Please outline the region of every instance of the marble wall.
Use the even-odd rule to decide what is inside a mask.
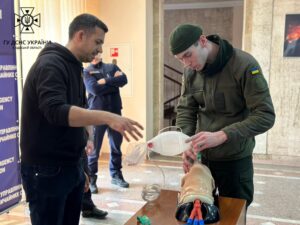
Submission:
[[[300,151],[299,147],[300,143],[300,81],[299,76],[300,72],[300,57],[283,57],[283,53],[285,22],[285,18],[286,14],[293,14],[300,13],[300,0],[245,0],[245,30],[243,42],[244,49],[254,55],[260,63],[264,73],[269,83],[271,93],[276,113],[276,121],[274,127],[266,134],[266,153],[275,156],[300,156]],[[258,145],[262,144],[263,140],[258,138]]]
[[[163,82],[163,69],[164,57],[163,53],[164,45],[163,32],[164,26],[163,28],[164,12],[163,5],[165,0],[153,0],[153,58],[153,124],[153,136],[155,136],[162,127],[163,121],[163,103],[164,99],[163,88],[164,83]]]

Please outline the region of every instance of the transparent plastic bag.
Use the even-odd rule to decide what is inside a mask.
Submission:
[[[129,166],[136,165],[141,163],[146,159],[147,151],[147,147],[146,143],[129,143],[129,146],[128,144],[126,155],[123,161],[124,164]]]

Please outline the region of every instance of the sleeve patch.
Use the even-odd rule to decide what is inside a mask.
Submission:
[[[253,67],[255,68],[251,68],[250,71],[252,75],[255,75],[260,73],[260,71],[258,67]]]

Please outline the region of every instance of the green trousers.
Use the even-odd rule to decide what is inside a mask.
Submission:
[[[218,190],[220,196],[244,199],[247,201],[247,208],[253,200],[254,188],[253,177],[254,173],[253,168],[252,156],[247,157],[242,159],[231,161],[218,162],[214,161],[209,161],[202,157],[202,163],[208,166],[211,171],[213,177],[215,181],[215,185]]]

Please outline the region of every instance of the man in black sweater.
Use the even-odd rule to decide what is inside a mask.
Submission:
[[[31,221],[33,225],[74,225],[79,223],[81,204],[86,178],[84,173],[82,156],[87,142],[85,132],[85,126],[105,124],[122,134],[127,141],[131,135],[136,140],[141,136],[140,129],[144,129],[139,123],[112,113],[85,109],[86,102],[85,91],[82,78],[82,62],[91,62],[95,55],[102,51],[105,34],[108,30],[107,26],[95,16],[88,14],[83,14],[74,18],[69,27],[69,41],[65,47],[56,43],[50,43],[46,45],[29,71],[24,88],[22,102],[21,127],[21,173],[26,199],[29,203]]]

